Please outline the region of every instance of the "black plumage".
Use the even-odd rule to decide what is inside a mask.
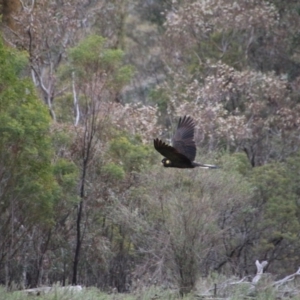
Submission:
[[[194,162],[196,155],[196,147],[194,139],[194,135],[195,123],[191,117],[184,116],[184,117],[179,119],[177,129],[172,139],[172,146],[168,145],[160,140],[158,139],[154,139],[154,146],[157,151],[165,157],[162,161],[164,167],[185,168],[193,168],[197,167],[214,169],[219,168],[215,165],[203,164]]]

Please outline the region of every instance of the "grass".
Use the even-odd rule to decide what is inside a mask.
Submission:
[[[83,300],[81,299],[90,300],[142,300],[165,299],[172,300],[181,299],[178,294],[173,291],[169,291],[160,289],[155,287],[148,288],[142,291],[138,291],[134,293],[130,294],[109,294],[102,292],[98,289],[94,288],[86,288],[78,292],[62,290],[58,286],[54,286],[52,291],[48,293],[39,296],[33,295],[27,295],[20,291],[10,292],[6,292],[5,287],[0,287],[0,300],[22,300],[31,299],[50,300]],[[187,300],[193,298],[182,298]]]
[[[204,280],[197,288],[195,292],[188,295],[182,298],[179,295],[177,291],[164,289],[157,287],[145,287],[130,294],[111,294],[105,293],[96,288],[85,288],[81,291],[71,291],[61,290],[59,285],[54,286],[51,292],[39,296],[33,295],[27,295],[21,291],[7,292],[3,286],[0,286],[0,300],[30,300],[34,299],[45,300],[79,300],[83,299],[88,300],[160,300],[189,300],[202,299],[201,295],[207,294],[209,281]],[[278,291],[272,288],[266,288],[259,290],[253,295],[247,295],[247,285],[239,285],[230,291],[225,295],[218,295],[220,300],[223,297],[228,300],[254,299],[259,300],[273,300],[278,299]],[[300,294],[293,296],[290,294],[281,293],[280,299],[300,299]],[[290,286],[289,290],[297,291],[296,286]],[[214,285],[210,285],[211,288]]]

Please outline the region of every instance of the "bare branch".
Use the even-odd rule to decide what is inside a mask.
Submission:
[[[261,264],[257,259],[255,263],[257,268],[257,273],[255,277],[252,279],[252,283],[255,284],[257,284],[259,280],[260,280],[263,273],[263,270],[268,263],[267,261],[263,261]]]

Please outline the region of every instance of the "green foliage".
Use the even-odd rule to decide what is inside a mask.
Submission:
[[[221,161],[222,168],[231,172],[236,171],[242,175],[246,176],[247,175],[252,171],[252,168],[248,159],[245,153],[237,153],[230,155],[226,154],[222,156]]]
[[[67,205],[71,203],[71,205],[78,201],[77,189],[76,189],[79,173],[79,168],[72,159],[71,153],[69,152],[73,142],[74,142],[74,132],[72,127],[70,128],[67,126],[62,126],[57,124],[52,126],[51,140],[55,153],[53,156],[53,173],[60,187],[61,195],[64,201],[59,200],[61,204]]]
[[[101,57],[101,61],[103,65],[104,68],[111,68],[118,65],[117,64],[122,60],[124,54],[122,50],[120,49],[105,49],[102,54]]]
[[[108,175],[109,180],[121,180],[125,178],[125,174],[124,170],[121,166],[117,165],[114,163],[108,163],[108,164],[104,166],[102,170],[107,177]]]
[[[60,153],[69,150],[71,147],[73,142],[74,134],[73,127],[69,128],[68,126],[64,127],[65,126],[52,126],[52,132],[51,137],[52,141],[51,142],[57,154],[55,155],[59,156]]]
[[[147,165],[147,161],[149,161],[151,151],[149,147],[144,145],[140,142],[135,139],[132,140],[124,136],[119,136],[112,140],[110,144],[109,152],[110,156],[116,163],[120,163],[123,168],[125,172],[138,171],[144,169]]]
[[[6,71],[1,72],[0,76],[1,90],[2,91],[3,86],[5,83],[9,83],[8,84],[17,80],[17,75],[22,71],[25,66],[27,62],[25,59],[24,53],[20,54],[20,53],[12,50],[8,51],[4,46],[2,38],[0,41],[0,61],[1,69],[2,69]]]
[[[10,58],[8,58],[8,62],[12,62],[10,63],[12,64],[16,75],[20,75],[28,66],[28,56],[27,52],[23,52],[17,51],[13,49],[10,49]]]
[[[152,89],[150,92],[149,97],[153,103],[157,104],[159,112],[163,115],[165,115],[167,112],[169,98],[165,91],[162,89]]]
[[[57,97],[54,105],[57,118],[57,121],[61,123],[68,124],[73,123],[74,115],[74,106],[73,108],[74,103],[74,99],[72,94],[71,93],[67,93],[60,97]],[[71,74],[68,74],[68,77],[65,78],[71,78]]]
[[[243,31],[239,31],[235,29],[233,29],[226,32],[222,31],[223,32],[214,32],[211,36],[211,40],[209,44],[213,53],[214,51],[216,56],[215,58],[217,62],[220,59],[225,63],[230,66],[237,68],[241,67],[241,63],[245,61],[245,57],[244,55],[245,51],[244,46],[245,45],[244,40],[245,39]],[[225,40],[228,44],[224,53],[220,52],[220,50]],[[209,47],[206,53],[206,57],[211,56]]]
[[[121,87],[130,80],[133,72],[133,68],[129,66],[122,66],[123,56],[124,58],[124,52],[119,49],[111,49],[107,47],[105,38],[94,34],[82,40],[76,47],[69,49],[69,55],[71,59],[71,65],[75,68],[77,76],[82,77],[82,76],[87,77],[93,76],[96,74],[101,74],[107,78],[109,86],[110,85]]]
[[[263,221],[258,225],[260,231],[264,227],[264,232],[261,236],[261,247],[266,249],[274,247],[274,241],[283,238],[289,241],[297,241],[297,235],[300,229],[299,216],[299,208],[297,204],[297,199],[298,197],[293,188],[295,186],[293,182],[298,177],[291,177],[289,170],[285,164],[274,163],[255,168],[251,177],[251,180],[256,189],[256,198],[259,199],[263,209]],[[285,256],[287,254],[281,253]]]
[[[97,63],[99,62],[101,56],[103,56],[103,52],[105,43],[105,38],[102,37],[97,35],[91,35],[89,36],[79,43],[79,45],[69,50],[69,54],[73,64],[76,65],[83,65]]]
[[[2,168],[5,172],[1,175],[7,180],[2,181],[2,189],[6,191],[2,197],[3,203],[8,203],[13,199],[19,203],[23,210],[23,213],[36,221],[47,221],[51,216],[53,201],[57,197],[58,187],[52,173],[51,158],[53,153],[49,136],[49,125],[50,119],[48,111],[37,97],[32,85],[28,80],[19,78],[17,76],[20,70],[20,61],[23,59],[13,59],[18,54],[9,52],[0,42],[0,67],[1,71],[0,82],[0,156]],[[15,187],[12,189],[7,189],[9,185]]]
[[[298,198],[300,195],[300,152],[298,152],[294,155],[289,157],[286,162],[287,175],[289,178],[289,184],[292,186],[290,186],[293,191],[297,196]]]
[[[159,26],[161,30],[166,19],[166,14],[161,12],[164,12],[170,10],[172,6],[172,1],[166,0],[163,1],[159,0],[154,0],[156,1],[151,1],[147,2],[139,1],[139,4],[137,4],[137,9],[140,14],[142,19],[153,23]]]
[[[129,82],[132,77],[134,70],[135,69],[131,66],[127,65],[128,66],[123,66],[116,70],[114,77],[113,85],[116,90],[120,90],[125,84],[129,83]]]
[[[243,40],[245,39],[243,32],[236,30],[230,30],[226,31],[225,30],[212,32],[207,38],[201,40],[201,43],[197,43],[194,47],[187,49],[186,57],[189,58],[187,65],[186,64],[188,73],[193,74],[200,74],[201,77],[205,73],[205,69],[201,63],[199,65],[199,60],[203,62],[222,62],[237,69],[241,69],[241,68],[245,62],[245,58],[244,54],[245,52]],[[226,50],[224,47],[224,51],[220,51],[223,47],[224,42],[226,45]]]
[[[60,159],[55,163],[53,172],[61,186],[67,189],[73,188],[74,187],[77,180],[78,175],[78,171],[77,167],[74,163],[70,162],[65,159]]]

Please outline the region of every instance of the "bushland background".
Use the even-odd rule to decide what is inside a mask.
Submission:
[[[0,87],[0,284],[27,288],[57,283],[89,286],[129,293],[140,286],[158,285],[179,290],[181,294],[189,293],[200,279],[217,275],[242,277],[256,274],[255,260],[268,260],[267,271],[279,277],[294,273],[300,264],[300,151],[300,15],[300,1],[211,0],[207,1],[173,0],[67,0],[1,0]],[[163,169],[160,164],[161,157],[152,146],[154,136],[169,142],[179,116],[191,115],[196,123],[197,160],[222,166],[220,170],[189,170]]]

